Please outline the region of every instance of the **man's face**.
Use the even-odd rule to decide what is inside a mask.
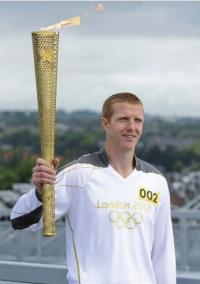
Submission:
[[[123,102],[121,103],[114,103],[112,107],[113,109],[113,113],[110,119],[102,118],[102,126],[106,133],[106,141],[108,145],[116,150],[121,152],[134,151],[137,143],[142,134],[144,119],[144,112],[142,104],[132,104]]]

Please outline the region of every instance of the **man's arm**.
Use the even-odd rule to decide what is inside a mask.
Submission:
[[[16,230],[25,229],[38,230],[41,228],[41,224],[40,220],[42,215],[42,202],[39,201],[35,194],[35,189],[32,189],[32,190],[20,197],[13,208],[11,212],[10,220],[13,228]]]
[[[35,188],[26,194],[19,198],[12,211],[10,217],[12,226],[15,230],[28,228],[34,230],[41,229],[41,224],[40,220],[42,215],[42,192],[43,184],[45,183],[49,184],[53,184],[55,180],[56,176],[56,172],[47,161],[43,160],[45,159],[38,158],[35,166],[33,169],[32,180],[35,186]],[[54,166],[56,170],[60,160],[54,159]]]
[[[161,206],[158,211],[155,222],[154,231],[154,240],[152,254],[152,259],[155,276],[157,284],[176,284],[176,265],[175,252],[172,225],[171,219],[170,200],[168,187],[166,182],[165,185],[165,194]]]

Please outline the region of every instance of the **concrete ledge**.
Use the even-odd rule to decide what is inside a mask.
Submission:
[[[67,282],[66,280],[67,268],[66,266],[56,265],[41,264],[31,263],[18,262],[0,261],[0,280],[18,282],[22,283],[22,282],[26,283],[39,284],[53,284],[57,283],[62,284],[66,284]]]
[[[178,272],[177,275],[177,284],[199,284],[200,282],[200,273],[196,272]]]
[[[0,280],[6,281],[23,283],[40,284],[53,284],[57,283],[62,284],[67,284],[66,276],[67,270],[67,266],[57,265],[42,264],[34,263],[14,262],[8,261],[0,261]],[[200,284],[200,273],[186,272],[177,272],[177,284]]]

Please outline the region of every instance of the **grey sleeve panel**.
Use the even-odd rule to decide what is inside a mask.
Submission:
[[[89,164],[95,166],[95,167],[99,167],[104,168],[108,166],[109,162],[108,157],[106,153],[104,148],[101,148],[100,151],[94,153],[81,156],[79,159],[75,160],[70,163],[69,163],[58,169],[58,173],[59,172],[68,167],[78,163],[81,164],[81,163],[85,164]]]
[[[26,214],[15,218],[10,220],[12,225],[13,229],[18,230],[24,229],[34,224],[38,223],[42,215],[42,205],[34,210]]]
[[[142,160],[137,157],[135,157],[136,167],[136,168],[138,171],[142,171],[146,173],[155,173],[161,175],[163,174],[154,166]]]

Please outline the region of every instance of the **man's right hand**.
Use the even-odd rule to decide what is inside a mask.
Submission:
[[[42,196],[42,189],[44,184],[54,184],[56,177],[56,173],[59,163],[59,158],[54,158],[53,163],[54,168],[50,163],[45,160],[41,158],[37,158],[35,167],[33,168],[32,173],[32,180],[36,187],[37,193],[38,191],[39,196]]]

